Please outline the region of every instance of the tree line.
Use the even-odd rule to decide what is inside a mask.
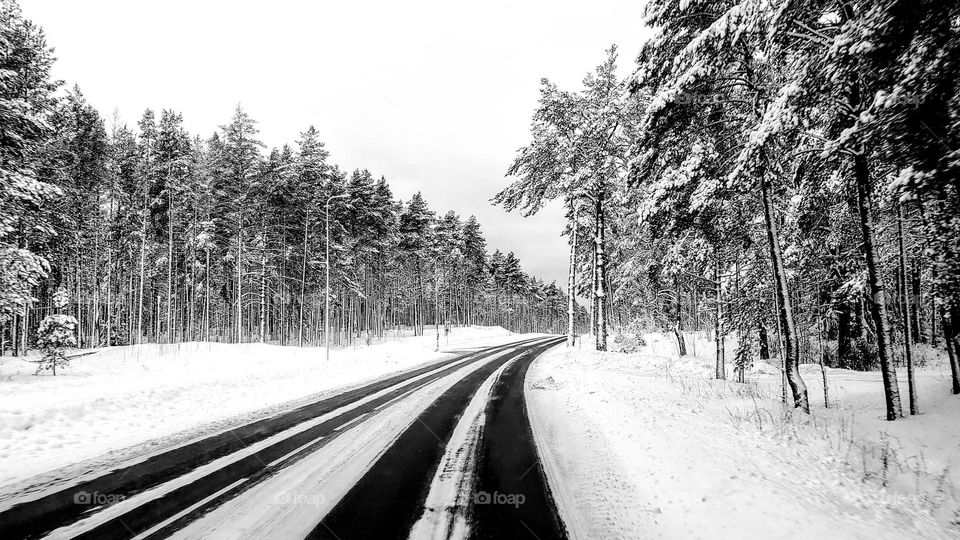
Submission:
[[[561,288],[526,274],[514,253],[489,252],[477,218],[432,211],[419,193],[406,201],[395,200],[385,177],[376,178],[368,170],[343,171],[333,164],[316,128],[308,127],[293,144],[267,150],[258,138],[257,123],[239,106],[228,123],[206,138],[186,132],[180,113],[165,109],[158,115],[148,109],[132,128],[114,119],[108,124],[77,88],[67,91],[49,75],[54,58],[41,29],[23,17],[15,1],[1,0],[0,19],[0,350],[19,354],[36,343],[38,324],[56,310],[52,301],[58,290],[64,296],[62,311],[76,319],[78,347],[202,340],[310,345],[324,342],[326,326],[333,343],[348,344],[406,333],[422,335],[434,324],[438,342],[442,325],[501,325],[513,331],[563,332],[569,302]],[[329,313],[325,284],[329,272]]]
[[[590,323],[598,351],[607,349],[607,324],[673,330],[681,353],[686,352],[682,330],[712,329],[716,337],[716,378],[727,378],[725,362],[733,362],[737,380],[753,360],[778,356],[784,364],[784,401],[808,412],[809,397],[798,367],[801,361],[852,369],[881,370],[888,420],[904,415],[896,368],[906,368],[908,413],[919,412],[914,379],[914,347],[918,343],[946,349],[952,375],[952,393],[960,393],[960,220],[960,159],[960,103],[956,81],[960,80],[960,5],[929,0],[843,0],[763,2],[752,0],[650,0],[644,23],[655,32],[641,48],[630,76],[617,78],[615,47],[579,90],[569,92],[544,79],[528,145],[521,149],[508,172],[517,178],[494,199],[507,208],[533,213],[551,199],[567,206],[571,289],[591,298]],[[735,358],[724,358],[726,337],[736,337]]]

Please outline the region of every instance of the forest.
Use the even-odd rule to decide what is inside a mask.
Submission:
[[[511,330],[567,333],[570,346],[584,332],[599,351],[649,331],[671,332],[681,356],[687,353],[684,332],[701,331],[715,335],[716,378],[743,381],[746,368],[759,359],[783,366],[784,401],[806,411],[810,401],[799,363],[882,372],[887,420],[919,412],[912,370],[941,349],[949,357],[953,393],[960,393],[960,153],[960,97],[960,5],[930,0],[719,0],[649,0],[643,25],[654,33],[620,76],[616,46],[576,89],[563,89],[544,78],[526,144],[506,168],[508,184],[491,178],[493,203],[530,215],[550,204],[564,207],[571,269],[565,289],[525,274],[515,254],[489,251],[476,218],[432,211],[419,193],[404,202],[394,198],[387,180],[366,170],[343,171],[334,164],[316,128],[307,127],[292,144],[268,150],[258,138],[257,123],[241,108],[211,135],[189,134],[175,109],[146,110],[135,126],[104,118],[79,91],[51,78],[54,55],[40,28],[24,18],[13,0],[2,0],[0,32],[0,350],[18,354],[37,345],[37,329],[50,316],[68,316],[78,348],[201,340],[309,345],[325,342],[349,344],[401,333],[424,334],[427,328],[465,324],[501,325]],[[907,387],[901,392],[896,370],[906,370]]]
[[[927,0],[813,0],[773,2],[762,0],[649,0],[644,24],[653,31],[624,77],[618,77],[616,48],[583,81],[583,89],[565,90],[544,79],[527,146],[521,149],[508,172],[515,180],[494,199],[507,209],[533,214],[547,204],[564,204],[570,248],[569,289],[590,300],[590,327],[596,349],[607,351],[609,326],[617,339],[624,327],[674,332],[681,355],[685,354],[684,331],[710,331],[716,336],[716,379],[727,379],[726,362],[735,366],[730,377],[743,382],[745,368],[759,358],[784,366],[784,401],[809,412],[810,400],[798,364],[882,371],[887,420],[919,412],[912,370],[934,350],[945,350],[950,362],[953,394],[960,393],[957,353],[960,325],[960,103],[960,3]],[[906,370],[908,388],[900,390],[896,370]],[[725,358],[728,339],[735,358]]]
[[[133,127],[112,118],[107,122],[79,91],[51,78],[54,56],[41,28],[25,19],[14,1],[2,0],[0,16],[0,353],[17,355],[37,345],[37,330],[48,315],[71,317],[77,348],[191,341],[260,342],[302,346],[323,343],[327,324],[331,343],[344,345],[404,334],[421,335],[434,324],[438,342],[442,326],[483,324],[521,331],[564,332],[569,304],[562,289],[524,273],[514,253],[490,252],[476,218],[432,211],[419,192],[406,201],[395,200],[387,180],[366,170],[342,171],[334,164],[315,127],[307,127],[293,144],[267,150],[258,137],[257,123],[241,108],[209,137],[186,132],[181,115],[171,109],[147,110]],[[324,305],[327,278],[329,282],[329,313]]]

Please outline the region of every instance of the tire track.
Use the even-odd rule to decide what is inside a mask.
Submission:
[[[311,539],[405,538],[423,510],[433,477],[460,416],[477,390],[498,368],[511,361],[525,361],[526,365],[547,349],[561,342],[564,338],[546,338],[523,346],[518,351],[488,363],[462,379],[444,393],[422,413],[321,521],[307,537]]]

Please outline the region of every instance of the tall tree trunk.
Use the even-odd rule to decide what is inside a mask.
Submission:
[[[930,294],[930,343],[933,348],[937,347],[938,343],[938,317],[938,313],[937,300],[935,294]],[[931,281],[932,283],[936,281],[935,272],[935,266],[931,264]]]
[[[595,222],[596,227],[595,238],[595,250],[596,282],[595,286],[596,310],[596,351],[607,351],[606,299],[606,273],[605,234],[604,183],[601,181],[596,193],[595,204]]]
[[[143,214],[141,226],[140,270],[139,277],[138,310],[137,335],[136,341],[137,345],[142,343],[143,329],[144,293],[145,267],[146,236],[147,232],[147,218],[146,214],[148,209],[147,195],[145,191]]]
[[[260,265],[261,265],[260,274],[259,314],[259,339],[260,343],[265,343],[266,339],[267,324],[267,305],[266,282],[266,243],[264,239],[264,244],[261,248]],[[265,223],[262,228],[265,239]]]
[[[170,185],[167,186],[168,194],[168,255],[167,268],[168,272],[167,289],[166,323],[167,343],[173,343],[172,315],[172,292],[173,288],[172,281],[173,259],[173,216],[172,195],[170,192]]]
[[[850,364],[853,321],[853,309],[847,301],[843,301],[836,309],[837,331],[837,366],[841,368],[848,368]]]
[[[112,246],[109,246],[107,251],[108,257],[106,284],[107,289],[106,310],[106,343],[105,345],[108,349],[112,344],[112,319],[111,315],[112,301],[112,286],[111,288],[113,263],[112,258]],[[0,356],[2,356],[2,347],[0,347]]]
[[[875,247],[872,200],[870,192],[869,171],[866,156],[861,152],[854,157],[855,184],[862,237],[862,248],[867,268],[867,279],[871,296],[870,311],[876,331],[876,336],[886,404],[886,419],[893,420],[902,417],[902,408],[890,344],[891,335],[886,302],[885,289],[880,276],[879,258]]]
[[[921,285],[921,259],[918,257],[913,257],[911,267],[911,277],[910,282],[911,286],[910,297],[910,307],[911,313],[910,317],[912,338],[914,342],[926,342],[923,326],[923,319],[921,309],[922,304]]]
[[[952,315],[948,313],[946,308],[940,306],[941,310],[941,327],[948,356],[948,360],[951,368],[952,382],[952,394],[960,394],[960,351],[957,350],[956,343],[956,332],[954,328],[956,324],[956,320]]]
[[[303,244],[303,261],[300,284],[299,307],[299,319],[298,342],[298,346],[303,347],[304,316],[305,287],[307,263],[308,259],[308,242],[309,220],[309,211],[306,212],[305,218]]]
[[[236,328],[235,334],[236,343],[242,343],[242,250],[242,210],[238,210],[237,251],[237,255],[236,264],[237,268],[236,295],[236,314],[235,312]]]
[[[903,321],[904,355],[907,368],[909,409],[911,415],[919,414],[916,391],[912,349],[912,334],[910,293],[908,289],[908,283],[905,242],[903,226],[903,215],[901,205],[897,203],[897,215],[899,250],[899,260],[900,268]]]
[[[823,345],[823,317],[819,316],[817,322],[818,342],[819,362],[821,373],[823,386],[824,400],[825,408],[830,408],[829,393],[829,387],[825,364],[825,359],[826,351]]]
[[[439,301],[440,293],[440,279],[441,273],[439,267],[439,263],[434,263],[437,267],[437,272],[435,278],[435,312],[434,317],[436,329],[436,343],[435,350],[439,352],[440,344],[440,299]]]
[[[574,347],[576,338],[575,329],[576,297],[576,261],[578,234],[578,218],[576,206],[572,203],[571,237],[569,261],[568,287],[567,326],[567,347]]]
[[[204,297],[204,335],[205,341],[210,341],[210,251],[208,247],[205,250],[205,271],[204,284],[205,288]]]
[[[809,404],[806,386],[799,373],[799,350],[788,285],[779,240],[777,223],[772,206],[769,182],[766,171],[761,176],[761,193],[771,261],[773,267],[775,294],[778,306],[778,312],[783,340],[784,373],[793,395],[793,405],[809,413]]]
[[[715,252],[714,280],[715,282],[715,337],[716,353],[715,364],[715,378],[723,381],[726,377],[725,370],[725,338],[723,325],[723,321],[722,302],[723,304],[720,249],[716,247]]]

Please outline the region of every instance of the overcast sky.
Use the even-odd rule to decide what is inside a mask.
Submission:
[[[337,165],[346,170],[366,168],[387,178],[396,195],[406,200],[418,190],[438,214],[452,208],[464,217],[476,214],[491,248],[517,252],[526,271],[565,287],[567,252],[560,211],[555,205],[528,219],[489,205],[489,199],[510,181],[504,175],[517,149],[527,142],[530,117],[536,105],[540,78],[547,77],[566,88],[580,88],[584,74],[603,61],[605,48],[618,44],[621,74],[627,74],[647,32],[642,26],[642,1],[491,1],[470,3],[453,1],[256,1],[20,0],[25,15],[44,28],[58,58],[53,74],[71,85],[76,84],[108,120],[116,108],[123,123],[133,126],[145,108],[178,110],[189,132],[206,136],[229,120],[238,102],[258,121],[262,140],[270,147],[292,142],[312,123],[319,131]]]

